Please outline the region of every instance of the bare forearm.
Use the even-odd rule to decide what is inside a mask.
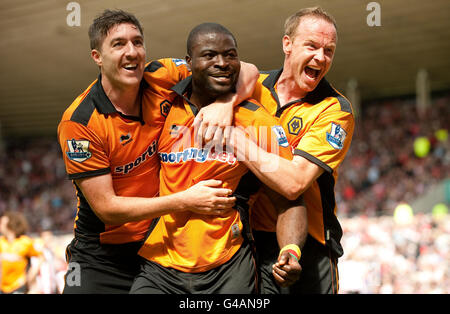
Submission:
[[[280,248],[282,248],[289,244],[295,244],[302,248],[306,240],[308,227],[307,220],[307,216],[306,207],[302,206],[296,206],[290,208],[284,212],[279,214],[277,222],[277,238]]]
[[[299,196],[296,194],[298,186],[297,180],[298,176],[296,172],[293,168],[292,162],[279,156],[276,154],[270,153],[260,147],[237,128],[233,128],[234,133],[231,138],[232,144],[235,150],[238,160],[243,162],[261,181],[273,190],[279,193],[290,200],[296,199]]]
[[[265,184],[290,200],[296,199],[299,194],[297,176],[290,161],[275,154],[269,153],[261,149],[261,153],[257,160],[245,160],[244,162],[249,169]]]
[[[105,223],[111,225],[119,225],[129,222],[155,218],[160,216],[178,211],[184,210],[185,204],[181,193],[174,194],[160,197],[147,198],[139,197],[128,197],[114,196],[108,201],[105,200],[104,206],[108,208],[108,210],[101,209],[96,211],[100,219]]]
[[[244,162],[247,167],[265,184],[290,200],[295,200],[308,189],[311,185],[324,171],[322,168],[300,156],[296,156],[291,160],[286,159],[274,153],[268,152],[264,149],[260,147],[253,141],[245,136],[245,134],[237,128],[233,128],[233,133],[231,140],[239,161]]]

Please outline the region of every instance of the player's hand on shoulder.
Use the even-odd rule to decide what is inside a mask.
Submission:
[[[201,109],[194,120],[194,125],[195,135],[197,143],[204,145],[207,144],[220,145],[224,145],[230,134],[230,128],[233,122],[233,103],[230,101],[221,101],[217,100],[217,101]]]
[[[184,191],[184,200],[186,209],[197,213],[209,215],[222,215],[233,208],[235,204],[236,198],[231,195],[233,191],[227,188],[222,188],[222,182],[219,180],[212,180],[201,181]]]

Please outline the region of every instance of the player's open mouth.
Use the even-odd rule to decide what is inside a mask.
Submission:
[[[306,74],[309,78],[316,79],[319,77],[321,70],[321,68],[320,67],[312,66],[306,66],[304,70]]]
[[[125,70],[132,71],[136,70],[138,66],[137,64],[128,64],[123,66],[122,66]]]

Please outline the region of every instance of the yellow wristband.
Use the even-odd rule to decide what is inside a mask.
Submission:
[[[294,244],[289,244],[285,246],[280,250],[280,256],[282,252],[287,251],[292,255],[298,260],[300,260],[301,255],[301,251],[298,245]]]

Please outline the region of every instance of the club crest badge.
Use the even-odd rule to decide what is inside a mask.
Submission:
[[[89,146],[90,142],[87,140],[80,140],[70,139],[72,140],[67,140],[67,143],[69,151],[67,152],[66,153],[69,159],[78,162],[83,162],[88,159],[92,156],[91,152],[89,152]]]
[[[283,147],[288,147],[289,143],[288,142],[287,137],[282,127],[278,125],[272,127],[273,132],[276,134],[277,140],[279,145]]]
[[[347,134],[345,130],[338,124],[332,122],[331,125],[331,131],[330,133],[326,132],[326,138],[328,142],[333,148],[338,149],[342,149]]]
[[[294,135],[298,135],[303,126],[302,119],[302,118],[294,116],[289,122],[288,125],[288,130],[290,134]]]
[[[161,115],[165,118],[167,118],[167,116],[169,113],[172,105],[169,101],[165,100],[160,103],[160,109]]]

